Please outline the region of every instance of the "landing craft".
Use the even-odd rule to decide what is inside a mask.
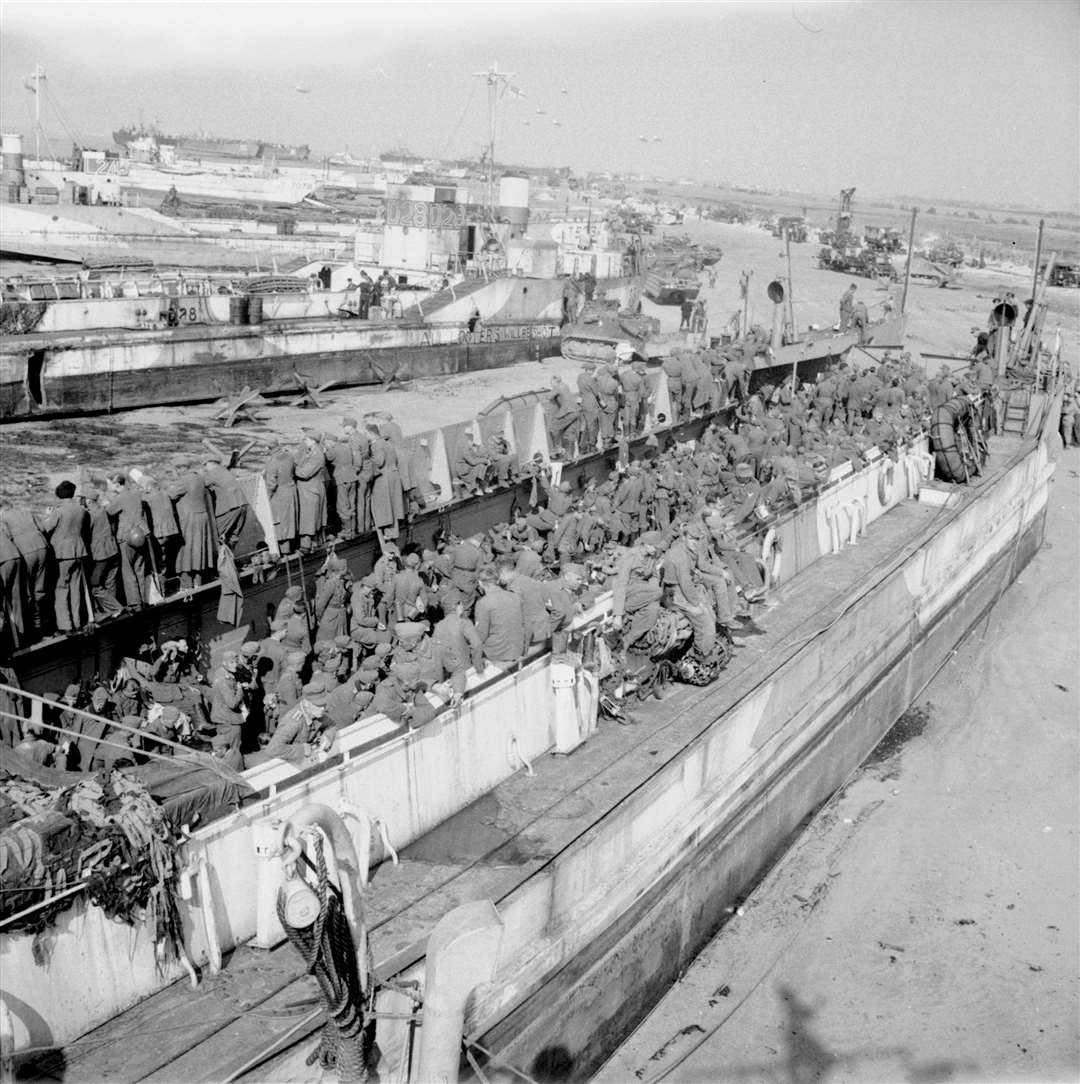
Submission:
[[[538,106],[536,109],[536,115],[544,115],[547,111],[543,108]]]
[[[301,94],[306,94],[310,93],[310,89],[304,86],[302,82],[297,84],[295,88],[295,92]]]
[[[556,126],[561,126],[561,121],[557,119],[553,118],[552,119],[552,124]]]

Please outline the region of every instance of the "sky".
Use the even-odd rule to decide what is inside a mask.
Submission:
[[[399,147],[435,157],[475,156],[487,136],[487,98],[479,73],[496,61],[522,96],[505,93],[497,104],[497,161],[730,182],[737,185],[831,194],[846,186],[879,196],[915,195],[1073,211],[1080,200],[1080,6],[1079,0],[873,0],[845,3],[410,3],[399,0],[336,3],[62,2],[3,0],[0,6],[0,127],[31,137],[34,99],[23,84],[37,62],[47,71],[44,124],[66,153],[66,132],[98,144],[117,127],[142,119],[166,130],[309,144],[321,153],[347,150],[359,157]]]

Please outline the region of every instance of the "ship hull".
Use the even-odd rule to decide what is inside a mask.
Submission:
[[[980,622],[1000,594],[1041,547],[1045,524],[1045,509],[1024,529],[1014,551],[1001,552],[972,590],[929,628],[915,631],[911,648],[898,655],[855,692],[838,690],[836,700],[814,721],[812,737],[787,756],[780,752],[761,757],[748,774],[744,789],[724,794],[724,800],[686,826],[674,846],[669,868],[604,933],[575,954],[562,970],[480,1037],[481,1044],[511,1064],[532,1069],[552,1062],[569,1067],[565,1079],[588,1080],[654,1007],[735,911],[750,889],[811,816],[846,780],[923,690],[966,634]],[[669,784],[676,788],[699,768],[707,772],[708,754],[699,752],[670,773]],[[642,808],[624,812],[627,823],[648,813]],[[658,792],[652,805],[663,804]]]
[[[466,325],[396,328],[382,334],[355,332],[346,324],[331,330],[265,328],[234,336],[217,334],[136,345],[121,338],[110,348],[97,349],[88,361],[84,349],[46,355],[32,350],[0,380],[0,420],[118,411],[156,405],[206,401],[237,394],[246,388],[270,395],[297,392],[296,372],[313,388],[329,384],[351,387],[485,370],[548,357],[558,352],[559,330],[557,323],[537,322],[490,323],[481,333],[470,333]]]
[[[5,421],[212,400],[248,389],[270,395],[297,392],[296,372],[312,387],[368,385],[481,370],[558,355],[561,331],[561,280],[510,276],[444,293],[422,310],[421,318],[372,321],[335,317],[283,319],[256,325],[221,326],[203,322],[203,298],[180,299],[180,326],[174,328],[110,329],[10,335],[0,345],[0,421]],[[614,297],[632,290],[634,280],[605,280]],[[153,320],[163,302],[155,297],[144,305]]]
[[[841,558],[829,557],[827,517],[840,500],[876,500],[881,464],[871,466],[795,513],[784,526],[785,577],[798,576],[770,615],[771,643],[760,657],[703,690],[684,690],[661,706],[665,714],[646,739],[600,767],[588,756],[558,762],[557,776],[567,775],[562,796],[527,823],[530,857],[507,862],[496,852],[467,866],[433,894],[427,873],[416,903],[385,911],[371,933],[381,976],[422,981],[432,917],[469,897],[494,899],[505,931],[495,976],[471,998],[464,1029],[505,1060],[538,1076],[540,1065],[560,1063],[567,1079],[583,1079],[601,1063],[717,929],[791,834],[849,775],[918,695],[963,636],[983,617],[1041,544],[1051,469],[1044,447],[1030,442],[1001,463],[977,491],[960,491],[946,509],[912,503],[900,468],[890,505],[871,505],[871,534]],[[254,830],[309,801],[334,802],[343,794],[380,813],[396,846],[405,845],[489,791],[507,816],[505,741],[512,739],[529,759],[551,739],[543,711],[523,712],[549,681],[538,659],[516,680],[489,688],[470,714],[421,729],[404,745],[344,753],[343,758],[262,793],[257,812],[202,829],[195,837],[215,868],[230,935],[240,941],[259,931],[259,898],[272,900],[253,865]],[[49,975],[31,964],[29,936],[4,938],[5,961],[22,977],[20,997],[67,1037],[109,1016],[153,988],[152,947],[142,931],[135,938],[124,974],[99,978],[84,992],[81,949],[67,961],[66,950],[102,941],[103,958],[114,958],[129,935],[81,906],[63,917]],[[161,1055],[180,1073],[226,1072],[222,1058],[244,1060],[246,1052],[211,1046]],[[273,1079],[306,1079],[303,1048],[273,1066]],[[406,1048],[393,1020],[380,1022],[379,1047],[388,1053]],[[400,876],[372,883],[376,895],[402,891]],[[188,940],[194,958],[206,958],[197,927]],[[394,1064],[379,1066],[382,1079],[401,1079]],[[815,583],[831,586],[799,590],[809,568]]]

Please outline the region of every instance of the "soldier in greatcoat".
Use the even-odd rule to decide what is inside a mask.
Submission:
[[[295,471],[299,501],[299,531],[301,552],[308,552],[322,539],[326,521],[326,460],[322,447],[321,434],[313,431],[306,434],[295,465]]]
[[[129,484],[126,474],[116,474],[109,480],[105,506],[110,515],[115,518],[115,535],[119,552],[121,577],[125,604],[130,607],[143,608],[147,603],[147,591],[149,570],[148,551],[150,530],[142,494],[135,485]]]
[[[381,436],[377,424],[368,424],[368,431],[371,444],[371,457],[373,474],[370,497],[370,512],[372,527],[381,532],[383,539],[397,539],[399,532],[399,523],[405,516],[404,492],[395,444]]]
[[[0,517],[7,528],[12,542],[22,559],[26,590],[24,620],[27,637],[32,640],[47,634],[54,628],[54,615],[48,592],[48,577],[50,569],[49,543],[30,509],[17,507],[3,510]]]
[[[288,554],[293,552],[299,535],[299,498],[295,473],[295,461],[291,452],[284,444],[279,444],[265,464],[263,474],[273,519],[275,536],[282,553]]]
[[[168,490],[174,502],[182,541],[177,557],[176,568],[180,575],[181,588],[186,589],[201,586],[206,578],[212,578],[217,565],[218,547],[212,505],[201,474],[191,469]]]

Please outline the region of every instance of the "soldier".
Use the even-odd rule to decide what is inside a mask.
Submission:
[[[621,421],[623,434],[629,438],[638,434],[645,387],[645,380],[636,367],[630,364],[630,359],[625,357],[625,350],[621,358],[617,347],[617,357],[621,362],[617,373],[622,395]],[[628,344],[619,344],[621,348],[625,345],[629,349]]]
[[[404,567],[393,575],[387,602],[395,620],[399,622],[412,621],[423,615],[427,606],[424,582],[419,574],[420,557],[416,552],[404,554],[403,561]]]
[[[524,655],[527,639],[524,612],[521,598],[506,588],[513,573],[513,565],[501,565],[497,577],[489,573],[484,574],[478,582],[482,593],[475,606],[475,627],[482,644],[485,659],[499,670],[506,670],[517,664]]]
[[[734,401],[744,404],[749,397],[749,379],[750,365],[744,358],[732,357],[725,361],[722,369],[726,401],[730,403]]]
[[[703,527],[699,529],[689,529],[673,542],[663,558],[663,581],[670,589],[670,606],[686,614],[693,629],[693,646],[702,655],[707,655],[715,648],[716,636],[715,615],[709,599],[694,578],[697,550],[704,531]]]
[[[696,378],[691,395],[691,408],[695,414],[701,413],[710,408],[719,393],[718,389],[713,378],[711,367],[700,353],[692,355]]]
[[[296,604],[289,600],[283,600],[278,609],[277,617],[286,621],[286,630],[282,643],[290,650],[300,651],[306,656],[310,653],[311,647],[309,624],[305,607],[302,601]]]
[[[751,463],[741,462],[736,464],[734,471],[735,479],[728,496],[733,506],[729,516],[734,526],[738,525],[752,516],[760,495],[760,484],[756,481]]]
[[[260,642],[258,656],[255,663],[255,678],[262,688],[265,697],[273,693],[284,666],[288,652],[283,643],[287,625],[285,620],[276,619],[271,622],[268,636]]]
[[[321,578],[316,590],[314,606],[314,615],[317,623],[316,640],[333,640],[338,636],[346,634],[348,625],[347,606],[349,595],[348,575],[346,561],[332,553],[327,558]]]
[[[580,405],[579,446],[583,454],[596,449],[600,422],[600,395],[597,384],[597,375],[595,362],[588,361],[583,363],[583,368],[577,379],[578,397]]]
[[[639,467],[635,462],[629,468],[616,490],[612,505],[612,510],[619,524],[619,534],[622,539],[627,540],[637,534],[643,524],[645,510],[643,501],[644,487]]]
[[[96,489],[84,486],[79,493],[79,497],[88,513],[90,526],[90,589],[95,611],[107,616],[119,613],[123,608],[117,596],[120,564],[119,550],[113,530],[113,525]]]
[[[477,581],[480,570],[486,562],[486,556],[482,548],[482,535],[473,535],[468,538],[455,544],[449,551],[449,565],[446,588],[440,594],[444,600],[449,598],[452,604],[455,599],[459,598],[463,601],[466,611],[470,611],[477,597]]]
[[[423,696],[417,668],[407,666],[393,670],[376,685],[372,699],[364,715],[384,714],[393,721],[411,727],[422,726],[436,715],[437,709]]]
[[[214,529],[212,506],[201,475],[194,471],[190,471],[169,489],[169,496],[174,499],[182,540],[176,563],[182,590],[200,586],[217,565],[217,537]]]
[[[3,636],[0,645],[6,650],[13,650],[21,646],[28,635],[29,626],[26,601],[27,589],[25,570],[21,555],[14,542],[6,522],[0,518],[0,632]]]
[[[6,508],[0,516],[8,531],[12,543],[21,557],[25,583],[25,599],[24,624],[28,638],[36,639],[48,634],[55,626],[53,607],[49,604],[48,589],[49,559],[49,544],[32,512],[28,508]]]
[[[301,552],[308,553],[322,540],[326,522],[326,461],[322,446],[322,434],[316,431],[308,431],[303,437],[302,446],[295,464],[295,472],[299,502],[299,517],[298,528]]]
[[[565,561],[560,564],[560,575],[556,578],[542,583],[543,599],[547,617],[547,635],[551,637],[553,653],[558,654],[564,653],[568,647],[569,627],[580,607],[575,598],[583,583],[582,570],[571,562]]]
[[[182,543],[179,526],[173,502],[168,492],[151,477],[144,474],[140,483],[150,520],[152,533],[150,558],[152,566],[166,579],[175,575],[177,555]]]
[[[629,647],[654,627],[659,616],[660,604],[663,592],[656,576],[658,566],[657,555],[662,539],[660,532],[650,531],[641,535],[634,546],[628,549],[619,560],[612,587],[612,615],[614,630],[623,632],[623,645]]]
[[[302,698],[282,714],[270,739],[260,751],[251,755],[250,760],[254,766],[272,759],[278,758],[299,766],[310,760],[315,760],[320,753],[330,753],[337,731],[331,726],[326,726],[327,696],[322,682],[314,682],[304,687]]]
[[[851,284],[848,288],[841,296],[839,303],[839,331],[847,331],[851,325],[854,313],[855,295],[857,288],[855,284]]]
[[[866,305],[861,299],[853,305],[851,316],[851,323],[858,332],[859,340],[859,344],[866,344],[868,332],[870,325],[870,320],[868,310]]]
[[[236,652],[228,651],[223,654],[220,668],[211,688],[210,721],[215,728],[215,735],[212,742],[214,754],[238,770],[243,766],[240,752],[242,729],[247,713],[244,688],[238,680],[239,657]]]
[[[684,365],[681,353],[676,347],[669,353],[662,363],[662,368],[667,377],[668,388],[671,408],[671,421],[674,423],[678,421],[683,397]]]
[[[579,433],[580,415],[579,407],[569,388],[560,377],[553,378],[551,391],[552,417],[551,423],[553,454],[561,454],[567,458],[573,458]]]
[[[263,474],[273,519],[275,536],[282,553],[288,554],[292,553],[299,535],[299,497],[295,474],[295,460],[286,445],[279,440],[272,454],[265,463]]]
[[[521,602],[525,628],[526,644],[530,646],[544,643],[549,635],[549,624],[543,585],[537,580],[516,572],[516,562],[511,558],[502,558],[497,565],[500,576],[500,581],[508,591],[518,596]],[[505,566],[507,574],[501,575]]]
[[[243,490],[233,474],[222,463],[219,458],[209,458],[206,462],[203,476],[205,485],[213,502],[216,532],[220,542],[233,550],[241,536],[247,518],[248,502]]]
[[[373,284],[366,271],[361,271],[361,280],[357,291],[358,295],[357,314],[358,318],[365,320],[369,318],[370,309],[372,302],[373,288]]]
[[[503,487],[513,484],[516,464],[514,455],[506,438],[496,434],[491,438],[489,447],[490,469],[490,480],[494,485]]]
[[[300,676],[306,664],[307,655],[302,651],[294,650],[288,652],[274,688],[274,698],[279,717],[299,700],[302,692],[302,684]]]
[[[405,516],[405,489],[399,467],[397,449],[391,441],[382,436],[376,423],[372,422],[367,425],[371,448],[371,458],[373,473],[370,494],[370,514],[371,524],[380,534],[383,539],[394,540],[399,536],[399,523]]]
[[[596,383],[600,408],[600,440],[602,445],[606,446],[613,442],[615,435],[615,427],[619,409],[620,384],[610,366],[604,365],[597,370]]]
[[[460,598],[453,602],[445,616],[436,624],[432,632],[432,638],[440,647],[445,664],[452,673],[464,673],[470,662],[478,675],[484,671],[483,644],[472,621],[465,616],[463,603]]]
[[[837,391],[837,384],[831,372],[818,373],[814,394],[814,408],[815,416],[822,427],[826,427],[831,423],[836,405]]]
[[[136,486],[128,484],[127,475],[120,473],[111,477],[108,482],[109,490],[105,505],[107,511],[115,517],[116,538],[119,554],[124,599],[126,606],[141,608],[147,604],[147,592],[149,571],[148,552],[150,530],[142,494]]]
[[[357,535],[359,523],[357,489],[359,473],[363,458],[362,447],[358,439],[358,421],[352,417],[345,417],[343,421],[343,431],[341,436],[326,448],[326,459],[333,476],[336,502],[336,515],[340,534],[347,539]]]
[[[519,574],[535,577],[539,576],[543,570],[543,561],[541,555],[545,547],[545,540],[539,536],[528,540],[523,548],[516,554],[515,569]]]
[[[458,483],[468,492],[478,495],[492,490],[485,485],[490,464],[490,459],[472,431],[467,431],[459,438],[452,471]]]

